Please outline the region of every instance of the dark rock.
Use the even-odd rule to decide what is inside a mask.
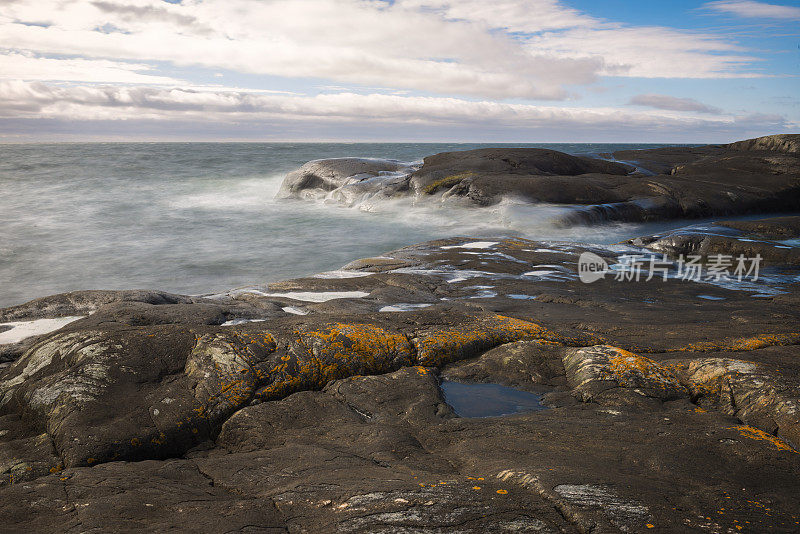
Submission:
[[[711,145],[696,147],[679,147],[617,152],[610,156],[614,161],[574,156],[550,150],[523,148],[498,148],[442,153],[426,157],[421,167],[388,162],[350,158],[311,162],[286,177],[281,196],[319,197],[321,193],[335,200],[351,205],[376,197],[416,195],[417,199],[460,199],[482,206],[492,205],[509,196],[521,198],[527,201],[575,205],[575,210],[555,221],[563,225],[591,224],[613,221],[646,221],[799,210],[800,206],[800,154],[797,150],[797,135],[783,135],[738,142],[728,145]]]
[[[519,341],[501,345],[484,353],[477,360],[460,362],[447,366],[441,376],[450,380],[466,382],[495,383],[527,390],[539,391],[544,386],[565,386],[562,354],[566,349],[564,345],[543,341]]]
[[[512,194],[534,201],[551,202],[587,203],[599,199],[611,202],[618,201],[620,197],[613,192],[613,175],[625,176],[633,169],[626,165],[602,160],[572,156],[552,150],[536,149],[480,149],[471,151],[442,153],[425,158],[422,168],[412,174],[410,186],[417,195],[428,195],[449,190],[449,195],[464,196],[483,206],[494,203],[502,196]],[[616,179],[616,184],[622,183],[624,178]]]
[[[174,530],[266,532],[530,531],[549,532],[739,531],[735,527],[788,532],[798,529],[798,441],[800,283],[791,267],[746,285],[719,286],[704,280],[615,279],[626,255],[649,253],[637,245],[594,246],[513,239],[455,238],[409,246],[347,267],[371,275],[355,278],[301,278],[258,289],[245,288],[210,298],[106,295],[88,304],[60,296],[1,311],[4,317],[41,317],[59,309],[95,313],[34,340],[18,360],[0,371],[0,522],[7,531],[111,531]],[[448,378],[503,384],[542,393],[547,410],[478,419],[457,417],[438,388],[438,374]],[[589,251],[617,268],[591,285],[578,280],[578,256]],[[366,296],[317,302],[317,292],[358,291]],[[737,231],[723,226],[693,232],[733,237]],[[288,306],[303,308],[305,317],[282,311]],[[281,291],[310,300],[270,295]],[[251,322],[219,324],[237,318]]]
[[[575,393],[585,402],[590,401],[601,402],[610,391],[616,395],[621,387],[638,395],[665,401],[689,397],[689,391],[673,372],[649,359],[612,346],[594,346],[568,351],[563,360],[568,383]]]
[[[690,387],[694,396],[709,405],[735,416],[749,425],[766,430],[766,439],[778,436],[800,450],[800,388],[790,386],[765,365],[750,361],[725,358],[699,358],[691,360],[679,360],[672,362],[664,362],[677,372]]]
[[[110,291],[100,290],[89,290],[87,291],[77,291],[40,298],[20,305],[7,308],[0,310],[0,322],[67,316],[87,315],[95,311],[103,305],[121,302],[137,302],[155,305],[192,303],[199,299],[157,291],[143,290]]]
[[[757,220],[737,221],[730,221],[714,222],[715,225],[723,226],[739,230],[749,236],[753,236],[765,239],[787,239],[800,237],[800,216],[789,216],[787,217],[777,217]]]
[[[800,217],[783,217],[783,218],[730,222],[715,224],[717,231],[705,227],[680,229],[655,236],[638,237],[627,242],[633,245],[645,247],[650,250],[666,254],[675,258],[681,256],[698,255],[707,260],[712,256],[725,255],[735,258],[742,256],[746,258],[754,258],[758,255],[764,261],[764,265],[778,265],[789,266],[800,265],[800,248],[787,245],[779,241],[768,240],[774,236],[791,235],[800,224]]]
[[[735,150],[756,151],[770,151],[792,153],[796,154],[800,153],[800,134],[779,134],[777,135],[771,135],[749,140],[735,142],[726,146]]]

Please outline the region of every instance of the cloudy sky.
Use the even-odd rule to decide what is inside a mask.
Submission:
[[[767,3],[749,0],[692,1],[592,0],[26,0],[0,0],[0,142],[111,140],[269,140],[565,142],[722,142],[778,132],[800,132],[800,0]]]

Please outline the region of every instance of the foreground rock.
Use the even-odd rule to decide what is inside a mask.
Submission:
[[[97,292],[55,296],[0,311],[6,322],[86,315],[53,332],[23,340],[24,352],[0,372],[0,522],[11,531],[105,531],[128,530],[347,532],[435,531],[484,532],[796,531],[800,526],[800,453],[799,270],[776,256],[758,280],[713,279],[682,280],[671,265],[666,275],[635,281],[626,276],[632,256],[647,257],[662,235],[606,247],[511,239],[481,240],[458,238],[420,244],[350,263],[334,278],[310,277],[204,297],[186,297],[150,292]],[[541,395],[546,410],[482,419],[458,417],[439,387],[439,378],[511,386]],[[790,233],[796,219],[758,221],[743,229],[711,225],[704,231],[759,242]],[[611,265],[606,276],[588,285],[579,281],[578,257],[589,252]],[[704,235],[696,226],[683,232]]]
[[[351,158],[313,161],[287,176],[280,193],[282,197],[325,198],[351,205],[373,198],[394,198],[412,196],[419,201],[458,199],[482,206],[492,205],[509,196],[532,202],[574,205],[573,211],[558,220],[563,226],[611,221],[646,221],[799,210],[800,204],[800,134],[771,136],[724,145],[667,148],[618,152],[604,155],[605,159],[574,156],[551,150],[522,148],[484,149],[436,154],[425,158],[422,165],[402,165],[397,162]]]

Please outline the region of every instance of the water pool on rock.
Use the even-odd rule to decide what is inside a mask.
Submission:
[[[540,403],[541,395],[536,394],[497,384],[487,383],[463,383],[443,380],[440,385],[446,401],[460,417],[471,418],[492,417],[508,415],[516,413],[542,410],[547,408]]]

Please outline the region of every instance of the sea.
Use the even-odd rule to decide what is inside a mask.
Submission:
[[[671,145],[633,144],[512,144],[345,143],[68,143],[62,144],[0,144],[0,308],[17,304],[42,296],[82,289],[156,289],[188,295],[209,294],[332,270],[358,258],[372,256],[418,242],[454,236],[516,236],[544,240],[563,240],[606,244],[683,225],[682,221],[654,224],[615,224],[562,228],[551,222],[569,206],[532,204],[509,198],[489,208],[468,207],[458,203],[417,202],[409,198],[344,206],[329,200],[308,201],[274,198],[285,175],[310,160],[354,156],[414,162],[434,153],[500,146],[548,148],[574,154],[597,155],[623,149],[637,149]]]

